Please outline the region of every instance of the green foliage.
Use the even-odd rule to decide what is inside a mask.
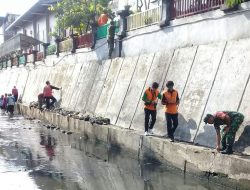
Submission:
[[[243,0],[226,0],[226,5],[231,8],[245,1]]]
[[[59,36],[63,36],[61,32],[60,34],[61,29],[69,29],[69,28],[73,31],[75,31],[81,34],[82,32],[87,31],[89,30],[90,26],[94,23],[96,23],[96,19],[95,15],[98,16],[105,10],[108,12],[112,11],[105,8],[108,6],[109,0],[63,0],[50,7],[48,9],[56,14],[56,28],[55,28],[57,35],[59,31]]]
[[[145,25],[147,25],[154,23],[153,22],[153,18],[151,17],[147,17],[147,19],[146,17],[144,21]]]
[[[53,44],[53,45],[48,46],[47,51],[47,55],[51,55],[55,54],[56,50],[56,45]]]

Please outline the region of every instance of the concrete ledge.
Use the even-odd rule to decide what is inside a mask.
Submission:
[[[18,111],[23,115],[27,115],[31,117],[36,117],[46,122],[52,123],[60,127],[65,130],[75,132],[93,140],[100,140],[106,142],[111,145],[127,148],[133,152],[137,152],[139,157],[143,157],[145,156],[164,160],[185,171],[214,173],[219,174],[223,174],[233,179],[246,181],[247,187],[250,187],[250,164],[250,160],[248,156],[230,155],[230,156],[217,153],[213,150],[208,148],[196,146],[185,143],[177,142],[173,143],[163,137],[149,136],[145,137],[138,131],[126,129],[117,126],[105,125],[100,126],[95,124],[93,125],[88,122],[60,115],[50,112],[41,112],[34,108],[30,108],[24,105],[18,104]]]

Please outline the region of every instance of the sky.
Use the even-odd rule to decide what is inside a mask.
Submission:
[[[34,3],[38,1],[39,0],[0,0],[0,16],[6,16],[6,13],[21,14],[27,11]]]

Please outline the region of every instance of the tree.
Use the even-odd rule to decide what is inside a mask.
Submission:
[[[72,32],[76,31],[81,34],[85,32],[89,31],[91,25],[92,25],[97,22],[96,21],[96,16],[100,15],[105,9],[110,13],[111,13],[111,9],[107,9],[109,1],[110,0],[63,0],[52,6],[48,9],[56,14],[56,31],[58,31],[59,35],[59,36],[63,36],[61,32],[62,32],[62,29],[68,29],[70,28]]]

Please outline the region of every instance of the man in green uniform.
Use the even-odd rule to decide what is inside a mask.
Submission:
[[[231,111],[223,111],[221,112],[217,112],[215,115],[207,114],[205,118],[204,117],[204,122],[209,124],[213,124],[216,131],[217,136],[217,148],[216,146],[217,151],[221,151],[222,154],[230,154],[234,153],[232,148],[234,143],[236,133],[239,127],[242,123],[244,119],[244,115],[240,113]],[[222,149],[220,148],[220,144],[222,145]],[[220,127],[221,125],[225,125],[221,128]]]

